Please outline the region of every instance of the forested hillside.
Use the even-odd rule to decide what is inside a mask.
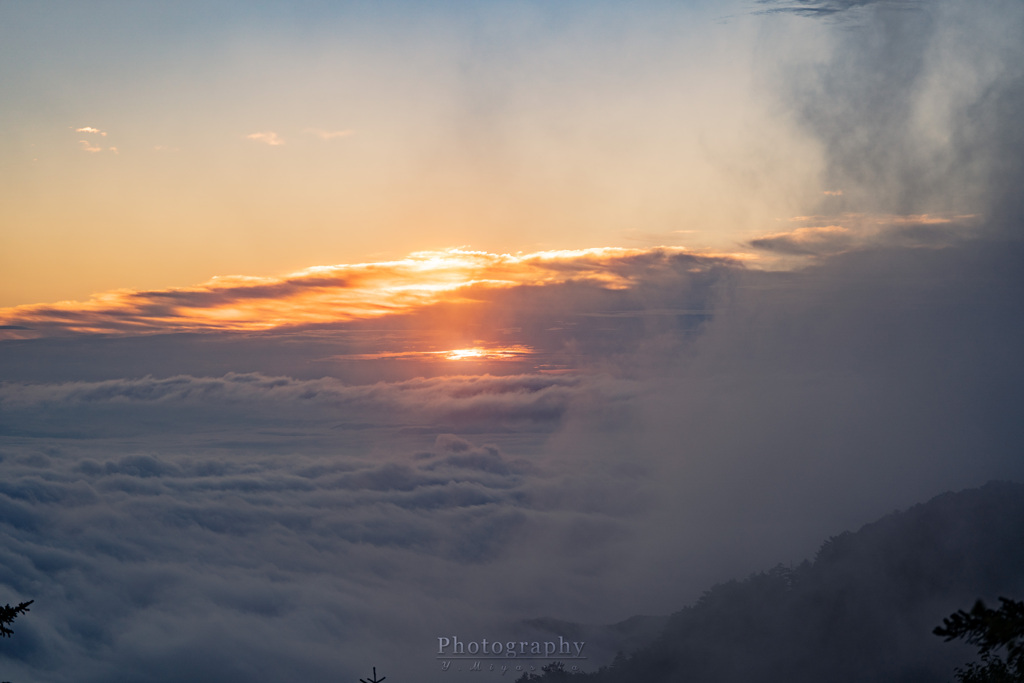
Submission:
[[[662,634],[647,647],[619,658],[596,672],[571,676],[580,683],[655,683],[673,681],[767,683],[870,681],[921,683],[953,680],[953,669],[974,658],[974,650],[961,643],[946,643],[931,632],[946,616],[980,598],[995,604],[998,596],[1024,596],[1024,485],[994,481],[978,489],[940,495],[928,502],[827,540],[812,560],[795,567],[780,566],[742,581],[732,581],[712,587],[698,602],[672,615]],[[555,670],[542,675],[540,680],[559,680],[569,675]]]

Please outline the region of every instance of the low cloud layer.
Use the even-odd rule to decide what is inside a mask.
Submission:
[[[222,378],[180,377],[51,385],[3,385],[2,507],[4,548],[0,581],[10,593],[35,595],[37,609],[20,621],[6,669],[39,680],[173,680],[185,676],[207,680],[255,676],[325,680],[359,677],[365,665],[386,664],[391,675],[429,677],[436,636],[455,632],[517,637],[516,620],[590,600],[598,584],[578,585],[574,575],[542,558],[585,565],[610,551],[594,540],[625,536],[625,520],[643,505],[603,494],[540,448],[571,405],[631,394],[611,380],[540,376],[464,377],[351,387],[332,381],[229,375]],[[443,424],[466,427],[472,438],[438,431]],[[537,580],[549,576],[546,590],[537,591]]]

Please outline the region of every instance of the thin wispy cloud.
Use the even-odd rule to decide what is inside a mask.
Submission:
[[[630,383],[552,375],[465,376],[453,375],[368,385],[350,385],[335,379],[297,380],[292,378],[232,373],[220,378],[177,376],[167,378],[67,383],[59,385],[0,385],[0,404],[7,410],[30,410],[46,405],[57,411],[121,404],[125,410],[154,406],[169,414],[195,405],[210,409],[209,402],[225,401],[262,414],[264,410],[279,411],[286,405],[297,407],[296,418],[303,411],[329,412],[343,407],[350,419],[358,415],[379,420],[386,413],[401,417],[388,423],[404,426],[426,423],[471,426],[554,421],[560,419],[570,404],[590,392],[628,392]]]
[[[279,146],[285,144],[284,140],[279,137],[276,132],[268,131],[249,134],[245,137],[247,139],[266,144],[270,146]]]
[[[861,8],[874,7],[893,9],[918,9],[922,4],[921,0],[756,0],[757,4],[767,7],[756,14],[791,14],[808,17],[816,17],[837,15]]]
[[[978,228],[979,216],[975,214],[894,214],[846,212],[847,213],[797,216],[787,219],[788,223],[805,224],[797,228],[764,234],[748,241],[749,247],[781,257],[817,257],[882,246],[926,247],[933,248],[948,247],[959,243],[973,235]],[[785,262],[795,263],[790,258]]]
[[[750,245],[755,248],[790,255],[810,255],[833,254],[838,253],[852,247],[855,243],[854,237],[847,228],[835,225],[818,227],[806,227],[787,232],[773,233],[750,241]]]
[[[330,131],[314,128],[308,128],[304,130],[308,134],[313,135],[323,140],[330,140],[352,136],[353,132],[352,130],[340,130]]]
[[[84,127],[75,129],[75,132],[84,133],[97,134],[103,137],[107,137],[107,132],[102,131],[96,128],[87,126],[88,127]]]

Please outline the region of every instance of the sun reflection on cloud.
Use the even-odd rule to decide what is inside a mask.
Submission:
[[[451,360],[478,359],[486,356],[486,350],[479,348],[467,348],[463,349],[457,349],[451,350],[445,353],[445,358]]]
[[[503,360],[514,359],[532,354],[533,350],[523,345],[515,345],[500,347],[475,347],[450,350],[442,353],[445,359],[454,361],[463,360]]]

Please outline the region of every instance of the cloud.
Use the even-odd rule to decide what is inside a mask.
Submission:
[[[770,6],[766,9],[755,13],[762,14],[791,14],[808,17],[820,17],[840,14],[863,8],[874,7],[902,10],[919,8],[922,4],[921,0],[755,0],[757,4]]]
[[[275,132],[269,131],[264,132],[259,132],[250,134],[246,136],[247,139],[252,140],[266,144],[270,146],[276,146],[283,145],[284,141]]]
[[[333,382],[296,383],[288,378],[236,377],[218,379],[188,378],[3,388],[3,404],[24,416],[45,402],[61,420],[147,425],[127,441],[109,435],[64,446],[17,446],[3,449],[6,476],[0,487],[4,555],[0,580],[11,593],[29,592],[48,609],[19,628],[15,657],[47,680],[103,680],[132,670],[151,680],[171,680],[187,669],[201,680],[230,678],[254,665],[245,653],[256,647],[261,668],[305,677],[355,676],[368,656],[407,677],[431,667],[436,634],[475,627],[480,599],[499,586],[529,595],[536,590],[528,577],[509,577],[501,566],[507,558],[559,529],[570,532],[559,508],[530,510],[530,489],[546,479],[541,465],[505,455],[501,447],[448,433],[430,437],[418,456],[404,448],[366,451],[332,435],[330,423],[355,408],[414,421],[439,410],[438,398],[456,402],[503,396],[512,401],[581,382],[564,378],[454,378],[393,386],[345,387]],[[282,459],[275,450],[229,443],[215,437],[248,433],[259,415],[305,416],[321,444]],[[129,443],[143,434],[170,436],[154,449],[134,454]],[[189,405],[217,414],[200,426],[180,410]],[[204,665],[196,670],[181,667],[200,655]],[[176,429],[153,428],[160,414]],[[188,422],[199,428],[187,439],[180,428]],[[425,392],[410,404],[400,394]],[[203,555],[205,568],[187,560]],[[45,544],[37,530],[47,528]]]
[[[232,373],[219,378],[181,376],[64,383],[59,385],[21,384],[0,384],[0,405],[4,406],[6,416],[0,423],[0,430],[10,435],[105,436],[176,431],[178,425],[201,418],[203,422],[217,421],[243,430],[255,426],[292,425],[282,436],[292,438],[298,425],[306,425],[310,439],[353,428],[369,433],[395,433],[402,430],[436,434],[445,430],[543,432],[553,430],[580,395],[629,394],[628,383],[563,375],[449,376],[364,385],[347,384],[331,377],[312,380]],[[148,426],[144,429],[132,426],[133,420]]]
[[[853,239],[847,229],[836,225],[820,227],[806,227],[787,232],[770,234],[750,241],[751,246],[760,249],[791,255],[810,255],[833,254],[846,250],[853,245]]]
[[[78,141],[80,147],[83,151],[91,153],[98,153],[104,151],[104,148],[86,139],[83,139]],[[90,135],[97,135],[100,137],[107,137],[107,132],[98,129],[90,126],[73,129],[79,133],[84,133]],[[118,155],[117,147],[111,146],[106,150]]]
[[[308,128],[304,131],[323,140],[330,140],[347,137],[353,134],[353,130],[344,130],[330,131],[314,128]]]
[[[647,249],[596,249],[511,255],[451,249],[443,252],[419,252],[399,261],[314,267],[281,278],[219,277],[197,287],[152,291],[116,291],[98,295],[88,302],[30,305],[0,310],[0,324],[32,328],[32,335],[79,333],[112,333],[127,334],[206,330],[265,330],[298,325],[334,324],[410,312],[441,303],[469,304],[493,297],[498,290],[520,287],[586,286],[609,291],[630,289],[660,275],[667,278],[690,278],[736,264],[729,258],[692,255],[679,248]],[[10,326],[7,335],[18,335]]]
[[[812,542],[898,506],[897,500],[922,500],[939,491],[980,484],[991,478],[1022,479],[1024,471],[1013,455],[1024,433],[1009,415],[1014,383],[1024,376],[1024,364],[1014,357],[1013,347],[1024,340],[1024,326],[1012,311],[1024,295],[1019,276],[1024,270],[1024,254],[1018,244],[982,241],[935,249],[878,244],[819,259],[818,265],[793,272],[742,271],[732,280],[713,317],[662,371],[665,381],[643,381],[609,425],[607,413],[571,413],[558,442],[580,454],[588,472],[620,470],[651,484],[645,494],[655,507],[637,541],[638,585],[646,567],[667,567],[648,594],[631,582],[631,592],[652,611],[668,585],[680,587],[679,566],[711,583],[731,561],[739,573],[807,557]],[[808,546],[795,540],[806,531]]]
[[[798,216],[789,219],[790,223],[836,222],[828,225],[800,227],[792,230],[766,234],[749,241],[749,246],[788,260],[788,264],[792,267],[794,257],[818,257],[860,250],[874,249],[886,246],[897,246],[923,248],[942,248],[961,243],[975,235],[979,229],[979,215],[933,214],[901,215],[897,214],[876,214],[847,212],[843,214]]]
[[[775,73],[780,101],[792,112],[795,125],[823,151],[823,185],[843,188],[843,195],[824,200],[862,213],[905,214],[981,213],[989,230],[1000,230],[1006,238],[1017,231],[1012,225],[1020,213],[1019,194],[1012,190],[1024,175],[1021,160],[1022,137],[1014,115],[1024,104],[1024,93],[1021,89],[1024,49],[1016,38],[1024,28],[1024,10],[1019,3],[987,1],[975,6],[941,0],[933,3],[850,2],[786,3],[769,11],[836,15],[856,9],[856,22],[825,24],[819,30],[828,54],[819,65],[791,64]],[[895,11],[914,7],[919,11]]]

